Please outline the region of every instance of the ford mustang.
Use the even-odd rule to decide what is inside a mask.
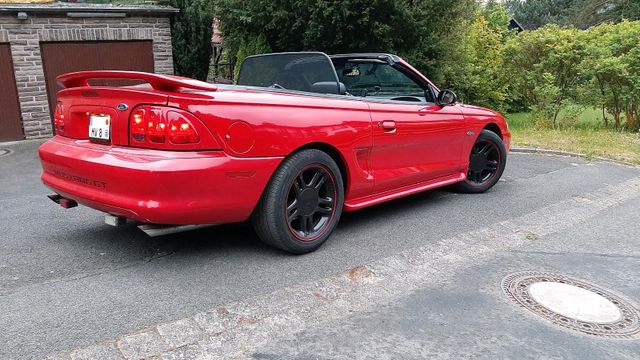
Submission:
[[[426,190],[449,185],[467,193],[482,193],[496,184],[503,173],[511,136],[504,118],[495,111],[459,103],[452,91],[439,89],[429,79],[396,55],[372,53],[328,55],[318,52],[259,54],[244,60],[235,85],[212,84],[182,77],[123,71],[82,71],[59,76],[58,83],[62,86],[54,114],[55,136],[39,147],[43,182],[56,193],[49,197],[66,208],[81,204],[105,212],[113,225],[130,219],[148,227],[180,227],[241,222],[251,219],[259,237],[266,243],[292,253],[305,253],[317,249],[332,235],[343,211],[352,211]],[[129,80],[127,86],[106,86],[104,80]]]

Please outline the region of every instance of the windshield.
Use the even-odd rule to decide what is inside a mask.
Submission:
[[[335,70],[327,54],[316,52],[307,53],[282,53],[258,55],[249,57],[242,64],[238,77],[237,84],[248,86],[267,87],[310,92],[339,93],[340,89]],[[328,86],[332,91],[326,91]]]
[[[412,97],[421,98],[425,98],[425,89],[415,81],[398,69],[383,61],[377,60],[353,60],[336,58],[338,59],[332,59],[340,81],[345,84],[347,92],[353,95],[358,96],[385,98]]]

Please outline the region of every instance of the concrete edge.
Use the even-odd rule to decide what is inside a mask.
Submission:
[[[43,143],[51,138],[51,137],[47,136],[46,137],[42,137],[36,138],[11,141],[0,142],[0,148],[7,146],[15,146],[26,145],[36,143]]]
[[[550,149],[533,147],[511,147],[510,152],[514,153],[527,154],[535,154],[555,156],[572,157],[579,158],[587,160],[595,160],[604,162],[608,162],[626,166],[636,168],[640,167],[639,165],[629,162],[604,157],[596,156],[590,156],[586,154],[566,151],[554,149]]]

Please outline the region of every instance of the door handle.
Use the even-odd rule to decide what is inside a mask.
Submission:
[[[378,122],[378,126],[382,128],[385,131],[392,131],[396,130],[396,125],[395,121],[391,120],[386,120]]]

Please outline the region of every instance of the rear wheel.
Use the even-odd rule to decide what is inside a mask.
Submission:
[[[492,131],[487,130],[483,130],[478,137],[472,148],[469,158],[469,168],[466,180],[457,184],[457,189],[463,192],[472,193],[481,193],[486,191],[495,185],[500,178],[504,170],[506,162],[506,149],[500,137]]]
[[[272,177],[252,217],[254,227],[261,240],[271,245],[292,253],[301,254],[316,250],[327,240],[335,228],[341,215],[344,198],[344,186],[338,166],[330,156],[320,150],[311,149],[298,152],[284,160]]]

